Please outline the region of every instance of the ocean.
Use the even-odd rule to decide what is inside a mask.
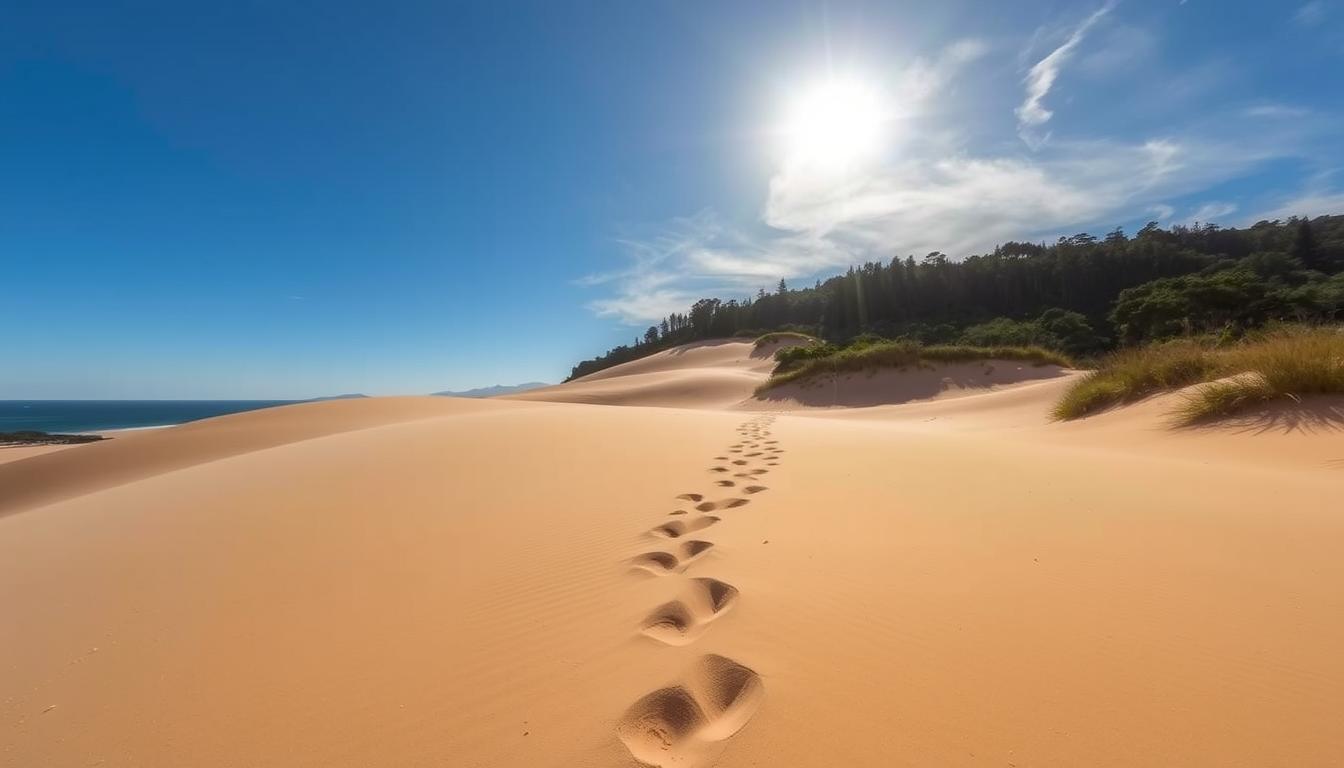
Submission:
[[[31,430],[54,433],[84,432],[173,425],[216,416],[299,402],[288,400],[112,400],[108,401],[86,400],[46,400],[0,401],[0,432]]]

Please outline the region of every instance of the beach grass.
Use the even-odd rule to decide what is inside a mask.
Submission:
[[[1173,415],[1177,424],[1188,425],[1224,417],[1275,401],[1298,400],[1309,395],[1344,394],[1344,329],[1328,327],[1302,327],[1286,326],[1255,334],[1233,345],[1220,347],[1189,340],[1118,352],[1105,359],[1099,367],[1072,386],[1055,407],[1052,415],[1061,420],[1078,418],[1118,405],[1133,402],[1152,394],[1204,383],[1191,391]]]

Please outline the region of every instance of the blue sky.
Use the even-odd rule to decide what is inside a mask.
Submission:
[[[703,295],[740,296],[785,279],[807,282],[865,260],[940,250],[960,259],[1005,239],[1050,239],[1062,233],[1209,220],[1228,226],[1298,213],[1343,212],[1344,3],[1187,0],[1096,2],[609,2],[599,3],[60,3],[10,3],[0,36],[0,398],[306,397],[340,392],[409,393],[563,377],[573,363],[632,337],[652,320]],[[801,161],[789,127],[819,80],[858,82],[881,108],[880,135],[838,170]]]

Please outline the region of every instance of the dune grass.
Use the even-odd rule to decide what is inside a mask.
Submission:
[[[818,376],[892,368],[927,367],[934,363],[961,362],[992,359],[1025,361],[1037,365],[1057,365],[1070,368],[1073,362],[1061,354],[1037,347],[923,346],[915,342],[901,341],[865,341],[845,347],[837,347],[827,344],[782,350],[775,355],[779,363],[771,377],[757,389],[757,394],[788,383],[802,381]]]
[[[1344,330],[1336,328],[1283,327],[1254,335],[1228,347],[1211,347],[1191,340],[1119,352],[1104,360],[1099,368],[1072,386],[1053,410],[1056,418],[1065,420],[1081,417],[1115,405],[1133,402],[1154,393],[1207,382],[1191,392],[1173,415],[1178,424],[1188,425],[1223,417],[1278,400],[1296,400],[1309,395],[1344,394]]]
[[[1224,369],[1230,377],[1197,389],[1188,396],[1176,414],[1180,423],[1191,424],[1219,418],[1278,400],[1300,401],[1304,397],[1315,395],[1344,394],[1344,329],[1319,328],[1308,330],[1283,330],[1271,333],[1226,352]]]
[[[777,331],[763,334],[756,337],[754,345],[756,349],[770,344],[786,341],[799,341],[807,343],[816,343],[819,341],[814,337],[804,333],[789,331]]]
[[[1131,403],[1158,391],[1178,388],[1209,379],[1217,368],[1214,353],[1193,342],[1180,342],[1116,352],[1105,359],[1097,369],[1087,374],[1070,388],[1053,410],[1054,417],[1063,420],[1079,418],[1118,404]]]

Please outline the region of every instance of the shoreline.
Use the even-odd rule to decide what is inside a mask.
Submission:
[[[189,422],[178,422],[178,423],[155,425],[111,428],[90,430],[84,430],[76,432],[72,432],[69,434],[92,435],[97,435],[105,437],[109,439],[119,434],[131,432],[140,432],[165,429],[178,426],[184,423],[191,423]]]

